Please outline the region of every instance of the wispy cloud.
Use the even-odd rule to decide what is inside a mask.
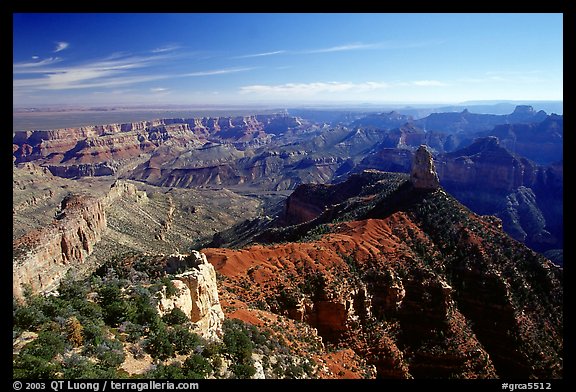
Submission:
[[[56,47],[53,52],[56,53],[64,50],[68,48],[70,43],[61,41],[62,42],[56,42]]]
[[[408,42],[398,40],[386,41],[372,43],[361,43],[363,42],[348,43],[322,48],[299,50],[279,50],[231,57],[237,59],[263,57],[282,54],[291,55],[316,54],[327,53],[353,51],[364,50],[389,49],[404,49],[426,47],[438,45],[443,43],[443,41],[426,41]]]
[[[23,88],[49,90],[72,89],[95,87],[103,87],[135,83],[157,79],[157,75],[129,75],[128,71],[144,68],[158,62],[161,56],[150,56],[146,57],[130,56],[129,57],[97,60],[85,64],[69,66],[53,66],[61,59],[53,58],[34,63],[17,63],[13,65],[13,74],[31,76],[14,79],[13,84],[14,88]]]
[[[46,59],[38,61],[30,62],[13,63],[13,73],[28,73],[33,72],[30,68],[37,68],[57,63],[63,60],[58,57],[51,57]],[[37,56],[33,56],[32,59],[37,60],[40,58]]]
[[[534,83],[545,82],[546,80],[541,77],[542,72],[537,70],[531,70],[527,71],[490,71],[478,76],[462,78],[456,79],[457,82],[474,84],[489,83],[510,83],[517,84]]]
[[[153,53],[161,53],[170,52],[176,50],[180,48],[180,46],[175,44],[170,44],[165,46],[156,48],[151,51]]]
[[[13,64],[13,73],[15,77],[13,81],[13,87],[17,92],[39,90],[58,90],[96,88],[108,88],[173,78],[198,77],[243,72],[253,69],[248,67],[238,68],[225,68],[191,72],[168,73],[158,66],[166,67],[167,61],[175,59],[179,55],[167,53],[161,53],[145,56],[128,55],[117,53],[106,58],[77,65],[64,66],[55,64],[62,60],[58,58],[52,58],[39,61]]]
[[[234,57],[232,57],[238,59],[247,58],[253,58],[270,56],[287,53],[287,51],[285,50],[278,50],[276,51],[266,52],[260,53],[243,55]]]
[[[162,87],[154,87],[156,88],[151,88],[149,89],[150,93],[151,93],[157,96],[162,96],[170,94],[170,89]]]
[[[311,54],[316,53],[325,53],[338,52],[358,50],[375,49],[381,47],[382,45],[378,43],[369,44],[359,43],[351,43],[353,44],[348,44],[336,46],[325,48],[306,50],[301,53],[307,53]]]
[[[372,91],[411,86],[422,87],[435,87],[448,86],[444,82],[433,80],[416,80],[418,81],[396,82],[370,81],[357,83],[347,82],[322,82],[300,83],[291,83],[275,85],[251,85],[240,87],[240,94],[276,95],[307,96],[329,93],[364,93]]]
[[[241,87],[240,92],[244,94],[277,94],[300,95],[313,95],[323,93],[350,92],[351,91],[358,92],[389,88],[391,84],[383,82],[366,82],[360,83],[338,82],[314,82],[310,83],[290,83],[278,85],[252,85]]]
[[[241,72],[249,71],[255,69],[255,67],[245,67],[243,68],[229,68],[213,70],[193,72],[180,75],[181,76],[188,76],[192,77],[203,76],[207,76],[227,74]]]

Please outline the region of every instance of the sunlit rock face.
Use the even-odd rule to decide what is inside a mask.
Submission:
[[[421,145],[417,150],[414,157],[411,173],[411,182],[415,189],[434,190],[439,187],[439,179],[435,167],[432,155],[428,150],[425,145]]]

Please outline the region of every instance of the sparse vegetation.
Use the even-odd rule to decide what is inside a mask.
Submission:
[[[245,275],[217,276],[220,289],[227,294],[225,311],[259,309],[274,313],[277,319],[260,320],[257,327],[235,319],[225,320],[221,341],[207,342],[192,331],[192,323],[178,307],[160,317],[154,301],[163,293],[169,298],[179,294],[174,284],[152,256],[129,254],[115,259],[84,282],[62,283],[57,296],[26,296],[26,304],[13,303],[15,339],[25,332],[37,334],[14,355],[14,377],[84,378],[129,377],[121,366],[129,354],[138,360],[151,360],[153,369],[135,377],[174,378],[249,378],[254,376],[303,378],[318,374],[319,368],[307,355],[322,353],[338,354],[343,348],[352,347],[382,374],[424,377],[436,374],[457,378],[471,374],[489,377],[497,374],[494,369],[518,369],[536,374],[554,374],[561,361],[561,272],[547,267],[542,258],[496,230],[442,192],[414,192],[403,176],[383,175],[384,180],[371,187],[369,195],[364,190],[330,208],[314,221],[287,228],[277,228],[266,233],[268,239],[299,240],[298,246],[287,245],[277,254],[263,253],[266,263],[250,265]],[[376,224],[380,232],[364,227],[368,234],[359,240],[346,232],[355,230],[352,224],[338,224],[353,219],[386,219],[393,218]],[[322,336],[323,342],[308,330],[312,325]],[[294,318],[291,329],[286,327],[287,316]],[[339,243],[327,241],[327,234],[339,239]],[[340,368],[334,374],[346,375]]]
[[[141,361],[147,353],[152,357],[155,367],[144,374],[132,377],[157,378],[198,378],[215,377],[250,378],[256,374],[253,355],[260,354],[282,356],[273,366],[270,362],[264,367],[269,377],[277,370],[290,365],[291,351],[267,332],[261,332],[255,327],[237,320],[225,320],[221,342],[208,342],[192,331],[190,320],[179,308],[174,308],[161,318],[154,306],[154,294],[164,287],[170,287],[171,280],[160,277],[152,279],[146,272],[133,269],[132,276],[139,272],[135,283],[125,278],[129,276],[119,268],[100,269],[97,274],[82,281],[67,282],[62,284],[57,296],[44,296],[27,294],[25,303],[13,302],[14,326],[14,337],[18,338],[25,331],[35,332],[39,335],[24,346],[13,358],[13,376],[20,378],[122,378],[130,376],[121,367],[128,354]],[[305,373],[294,367],[286,373],[300,377],[311,374],[312,370],[304,365]],[[182,362],[172,362],[176,356],[186,356]],[[153,276],[158,276],[153,270],[149,270]]]

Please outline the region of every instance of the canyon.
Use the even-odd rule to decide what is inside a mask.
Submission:
[[[13,140],[13,297],[22,304],[32,294],[53,294],[68,281],[85,279],[107,267],[127,276],[140,276],[136,265],[163,266],[154,274],[169,276],[179,295],[160,291],[156,310],[164,317],[178,307],[206,340],[221,340],[223,320],[236,319],[291,342],[293,363],[307,363],[303,353],[313,353],[315,377],[442,378],[562,378],[562,284],[563,212],[562,117],[519,107],[510,116],[463,113],[434,114],[420,120],[393,112],[338,118],[338,124],[284,113],[247,116],[161,119],[134,123],[15,133]],[[259,377],[272,371],[256,356]],[[535,145],[545,139],[549,142],[540,156]],[[345,357],[346,367],[336,365]]]
[[[40,131],[16,132],[13,139],[13,160],[16,165],[31,161],[61,178],[109,177],[133,180],[157,187],[190,189],[201,187],[222,187],[239,192],[273,192],[277,203],[300,184],[311,183],[323,184],[342,181],[351,173],[372,169],[408,173],[416,147],[423,143],[429,146],[436,161],[441,184],[472,210],[481,214],[494,214],[503,220],[504,229],[518,240],[562,263],[563,223],[562,116],[533,110],[530,106],[519,106],[510,115],[494,115],[470,113],[466,110],[460,113],[434,113],[419,119],[394,112],[351,116],[347,121],[319,122],[314,118],[321,117],[316,111],[308,118],[294,117],[286,113],[246,116],[160,119],[142,122]]]

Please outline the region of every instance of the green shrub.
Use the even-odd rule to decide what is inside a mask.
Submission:
[[[38,330],[39,326],[48,321],[48,318],[44,315],[42,311],[36,307],[32,306],[24,305],[16,305],[13,311],[13,323],[14,327],[23,330]]]
[[[13,378],[32,378],[37,379],[42,378],[44,379],[55,378],[60,369],[60,365],[56,362],[52,361],[55,356],[63,353],[66,347],[66,340],[57,332],[48,330],[40,332],[35,340],[27,344],[20,352],[13,362]]]
[[[137,324],[135,324],[129,321],[125,321],[125,322],[121,324],[119,330],[127,334],[126,341],[133,343],[137,342],[144,334],[144,326]]]
[[[203,379],[207,377],[212,371],[212,367],[209,361],[202,356],[198,354],[193,354],[186,359],[182,367],[184,371],[187,378],[192,379]]]
[[[65,358],[63,362],[62,373],[62,378],[67,379],[95,379],[100,378],[100,370],[96,364],[84,357],[80,356],[74,353],[72,356]]]
[[[21,352],[14,361],[13,366],[13,378],[36,379],[52,379],[56,378],[57,374],[60,370],[60,366],[58,363],[54,363],[49,360],[26,353]]]
[[[175,325],[184,324],[190,321],[186,314],[180,309],[175,307],[169,313],[165,314],[162,318],[163,321],[169,325]]]
[[[130,300],[131,303],[135,309],[135,311],[129,320],[135,324],[148,325],[154,328],[161,320],[161,319],[157,311],[150,291],[142,287],[134,287]]]
[[[104,334],[103,330],[104,326],[102,320],[98,320],[82,319],[81,321],[83,326],[82,333],[85,349],[86,351],[87,346],[97,346],[104,341]]]
[[[202,343],[200,338],[197,334],[193,333],[183,326],[177,325],[168,332],[169,340],[173,344],[175,351],[179,354],[185,355],[190,353],[191,351]]]
[[[165,286],[166,294],[166,298],[170,298],[177,294],[178,290],[171,279],[169,277],[165,276],[161,278],[161,283]]]
[[[183,369],[179,366],[175,364],[171,364],[167,365],[159,364],[155,369],[148,372],[144,374],[144,378],[157,379],[184,379],[188,378],[184,373]]]
[[[117,340],[107,339],[104,342],[96,347],[96,357],[98,358],[100,366],[104,368],[116,368],[123,363],[125,358],[125,354],[123,350],[123,343]]]
[[[241,321],[237,320],[225,319],[223,326],[223,333],[224,331],[223,341],[225,348],[225,352],[229,354],[241,362],[250,359],[252,354],[253,346],[252,342],[246,332],[246,328]]]
[[[174,355],[174,347],[171,341],[167,330],[165,324],[161,323],[155,330],[151,332],[147,340],[146,339],[145,350],[155,359],[166,360]]]
[[[251,364],[245,363],[236,363],[231,366],[231,370],[232,372],[237,378],[242,379],[248,379],[252,377],[256,372],[256,371],[255,367]]]
[[[54,358],[58,354],[63,353],[66,347],[66,341],[63,336],[56,332],[47,330],[49,331],[43,331],[39,333],[37,339],[28,344],[21,350],[20,354],[23,355],[28,354],[48,361]]]
[[[98,302],[102,308],[104,321],[109,325],[116,327],[125,320],[130,320],[134,318],[137,312],[136,308],[132,303],[125,300],[120,285],[118,281],[111,280],[98,289]]]
[[[206,344],[205,344],[202,350],[201,355],[206,358],[211,359],[218,357],[224,352],[225,348],[223,344],[219,342],[210,342]]]

